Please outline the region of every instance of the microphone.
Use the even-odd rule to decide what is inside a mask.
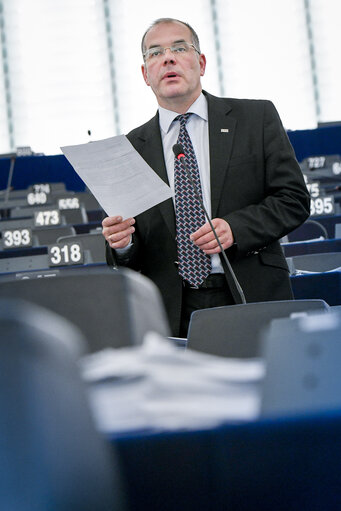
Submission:
[[[172,148],[175,156],[181,163],[190,181],[196,196],[206,217],[213,232],[216,240],[221,251],[221,253],[228,268],[230,274],[232,278],[238,294],[239,300],[245,305],[246,301],[244,293],[235,274],[218,238],[216,231],[208,214],[205,207],[201,196],[197,188],[187,167],[185,160],[185,156],[183,148],[181,144],[174,144]],[[235,299],[235,294],[233,289],[231,291]]]

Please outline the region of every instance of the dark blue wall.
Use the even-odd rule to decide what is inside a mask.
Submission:
[[[15,164],[12,182],[13,189],[25,189],[31,184],[35,183],[52,182],[64,182],[67,189],[77,191],[83,191],[85,187],[84,182],[80,179],[63,154],[53,156],[33,156],[17,157]],[[305,157],[312,156],[336,154],[341,154],[341,125],[323,127],[313,130],[288,131],[288,136],[295,150],[298,161],[302,161]],[[6,189],[10,166],[10,159],[0,159],[0,190]]]

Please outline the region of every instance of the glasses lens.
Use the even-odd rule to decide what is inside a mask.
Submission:
[[[180,43],[176,43],[173,45],[172,45],[170,49],[172,53],[183,53],[188,52],[191,46],[187,43],[186,42],[182,42]]]
[[[154,58],[162,55],[165,53],[165,49],[162,47],[154,47],[156,48],[152,48],[146,51],[145,56],[146,59]]]

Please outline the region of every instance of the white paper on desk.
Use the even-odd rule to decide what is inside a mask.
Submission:
[[[62,152],[90,190],[106,213],[110,216],[120,215],[124,218],[133,217],[173,196],[170,188],[151,168],[134,148],[124,135],[117,136],[84,144],[61,147]]]
[[[98,428],[103,432],[111,433],[143,429],[172,430],[212,427],[227,421],[239,422],[253,420],[259,416],[260,404],[260,386],[264,376],[265,368],[262,360],[247,360],[227,359],[187,350],[181,350],[154,332],[148,332],[142,345],[117,349],[109,349],[83,357],[79,362],[82,375],[87,384],[89,401]]]

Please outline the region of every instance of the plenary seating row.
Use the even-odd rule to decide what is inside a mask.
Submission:
[[[73,229],[69,230],[52,232],[52,229],[44,233],[44,241],[47,242],[55,235],[62,234],[61,236],[57,236],[55,242],[44,243],[44,246],[35,246],[24,248],[14,248],[0,251],[0,273],[6,273],[21,272],[31,270],[42,270],[58,266],[76,265],[105,263],[105,255],[104,240],[100,229],[81,234],[75,234]],[[5,240],[0,240],[1,245]]]
[[[286,300],[288,301],[259,302],[233,305],[196,311],[192,313],[188,333],[187,347],[202,352],[231,358],[252,358],[261,356],[261,341],[264,331],[270,324],[273,319],[300,315],[304,314],[330,311],[329,305],[324,300]]]
[[[48,200],[40,205],[40,209],[48,206],[50,208],[58,208],[63,212],[68,211],[66,210],[82,209],[89,215],[100,217],[101,208],[94,196],[89,192],[65,192],[53,196]],[[12,218],[26,217],[32,214],[35,210],[39,210],[39,204],[28,205],[26,200],[23,200],[23,203],[15,207],[8,203],[7,204],[7,217]],[[1,201],[0,206],[1,208]]]
[[[153,329],[165,336],[169,336],[169,328],[158,291],[150,281],[139,274],[127,269],[115,270],[106,266],[96,266],[90,267],[68,268],[60,269],[55,278],[43,278],[12,280],[0,278],[0,296],[6,298],[22,298],[47,307],[74,322],[81,330],[88,341],[91,351],[96,351],[107,346],[122,346],[131,344],[132,332],[137,321],[132,320],[128,328],[129,316],[136,318],[141,325],[144,320],[146,325],[142,328],[142,334],[134,335],[135,342],[140,343],[148,328]],[[323,300],[289,300],[291,301],[254,303],[221,307],[193,312],[189,328],[188,342],[181,344],[197,350],[209,352],[216,355],[241,358],[259,356],[259,341],[262,330],[273,318],[288,317],[292,314],[304,313],[330,309]],[[148,292],[153,298],[148,300]]]
[[[87,267],[82,266],[56,269],[56,273],[48,271],[43,278],[28,278],[13,280],[0,277],[0,297],[26,300],[48,309],[60,315],[76,325],[86,339],[88,351],[96,351],[109,347],[119,347],[141,343],[144,335],[149,330],[154,330],[165,336],[169,336],[169,327],[158,290],[152,282],[138,273],[127,269],[115,270],[106,266],[95,265]]]
[[[101,206],[89,190],[81,192],[77,192],[70,190],[66,190],[64,183],[42,183],[31,185],[27,190],[15,190],[8,193],[4,192],[0,193],[0,219],[28,218],[33,216],[36,211],[40,211],[46,209],[55,209],[60,210],[60,214],[65,216],[68,223],[77,223],[102,220],[103,214]],[[69,211],[80,210],[81,216],[78,218],[74,212],[73,217]]]
[[[336,185],[340,184],[341,164],[341,158],[340,154],[331,154],[327,155],[311,156],[303,158],[300,164],[301,169],[304,175],[306,175],[310,180],[315,181],[321,182],[323,184],[327,184],[332,183]]]
[[[27,243],[27,247],[31,246],[36,247],[49,245],[57,242],[57,239],[63,236],[76,235],[76,231],[73,225],[59,225],[61,226],[43,227],[37,228],[19,227],[17,235],[12,233],[5,236],[6,228],[2,233],[0,240],[0,250],[9,250],[8,245],[11,249],[15,249],[17,244],[22,247],[23,243]],[[30,231],[26,231],[27,238],[22,239],[25,235],[25,229],[30,229]]]
[[[328,239],[337,239],[341,238],[341,215],[333,214],[335,215],[329,215],[309,217],[303,224],[286,236],[283,240],[283,242],[294,242]]]
[[[327,423],[296,415],[290,422],[280,409],[282,419],[263,419],[245,424],[228,424],[206,430],[160,434],[110,435],[112,456],[109,460],[106,445],[97,435],[91,418],[83,384],[80,380],[76,363],[85,341],[72,324],[39,305],[1,295],[0,320],[1,337],[10,341],[1,344],[1,404],[6,420],[1,422],[2,437],[7,440],[1,444],[4,490],[1,494],[2,508],[23,511],[48,509],[52,502],[57,510],[79,509],[86,510],[169,510],[246,509],[321,509],[323,504],[334,502],[339,492],[337,478],[340,456],[339,421],[335,416]],[[297,346],[307,359],[317,360],[318,348],[329,339],[314,339],[314,346],[307,344],[301,327],[302,339],[297,336],[298,319],[282,319],[287,326],[289,320],[295,335],[273,344],[282,351],[271,354],[274,370],[278,365],[283,348],[287,356],[286,368],[291,361],[289,355],[297,355]],[[146,278],[136,281],[131,272],[114,272],[115,278],[134,279],[133,289],[145,304],[154,293],[154,286],[145,288]],[[148,307],[138,320],[159,315],[153,307]],[[293,369],[289,388],[292,394],[295,373]],[[282,334],[290,331],[281,324],[278,329]],[[160,326],[153,324],[148,327],[157,330]],[[130,307],[130,321],[135,319]],[[137,291],[142,282],[144,292]],[[282,385],[284,394],[287,386]]]
[[[148,329],[153,329],[165,336],[169,336],[169,327],[158,290],[150,280],[129,269],[116,270],[105,266],[96,265],[87,267],[58,268],[56,274],[46,273],[51,278],[11,279],[0,276],[0,298],[20,298],[44,306],[74,322],[83,333],[93,352],[108,346],[123,346],[142,342],[142,338]],[[205,351],[222,356],[237,357],[254,357],[259,355],[259,340],[262,330],[273,318],[288,317],[293,314],[328,310],[329,306],[323,300],[292,300],[288,301],[242,304],[197,311],[192,314],[188,336],[188,346],[199,351]],[[137,324],[143,325],[138,334],[133,332]]]
[[[322,240],[312,240],[308,242],[299,242],[283,243],[281,244],[285,255],[287,257],[298,255],[313,254],[318,254],[336,252],[340,252],[341,246],[341,239],[328,239]]]
[[[16,213],[10,218],[5,218],[0,220],[0,231],[27,228],[37,228],[50,226],[67,225],[85,224],[89,223],[88,215],[84,207],[76,209],[59,210],[51,207],[41,206],[43,207],[35,207],[25,208],[18,208],[19,215],[17,218]],[[42,225],[37,218],[38,214],[42,219]],[[45,218],[48,218],[49,223],[45,223]]]
[[[321,273],[333,271],[341,271],[341,252],[327,252],[325,253],[313,253],[294,256],[289,258],[291,265],[291,270],[294,274],[307,272],[308,273],[312,272]]]
[[[7,209],[12,210],[18,208],[32,205],[57,204],[60,199],[71,198],[75,198],[84,205],[87,210],[92,210],[101,209],[101,208],[98,202],[89,190],[81,191],[76,192],[72,190],[67,190],[64,183],[37,183],[29,186],[28,188],[19,190],[0,190],[0,209]]]

